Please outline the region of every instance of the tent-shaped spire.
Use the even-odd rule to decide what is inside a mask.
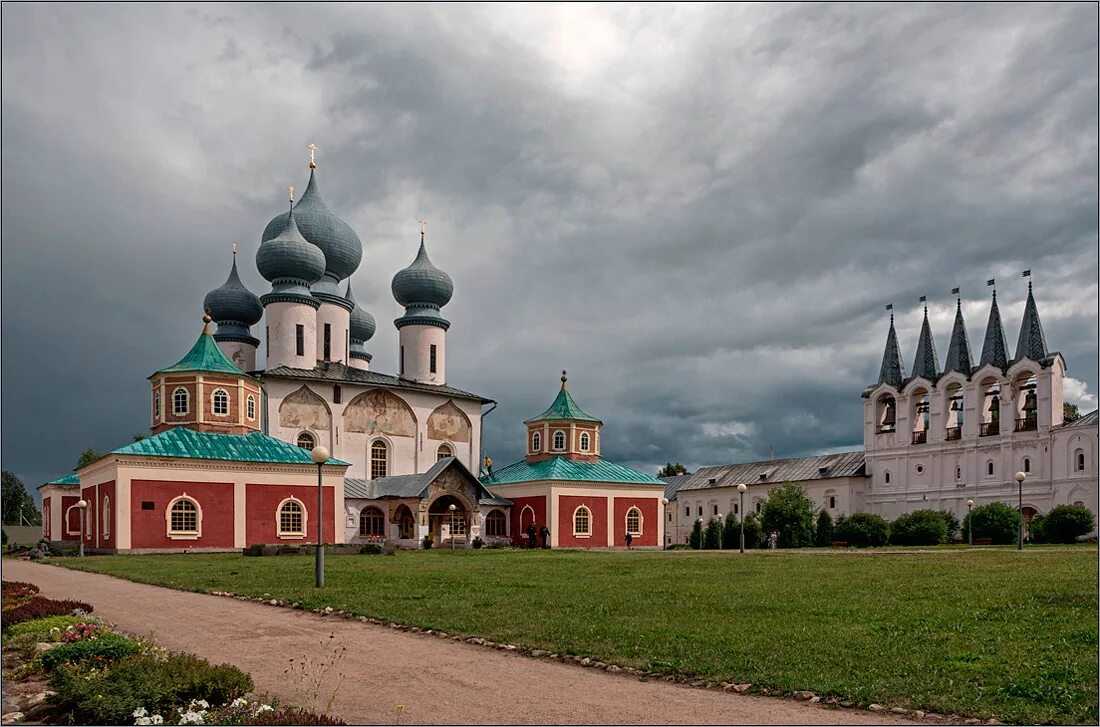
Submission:
[[[1026,357],[1034,361],[1041,361],[1047,357],[1048,353],[1044,335],[1032,290],[1032,286],[1029,280],[1029,289],[1014,360],[1019,360]]]
[[[893,315],[891,314],[889,331],[879,376],[878,383],[887,383],[898,389],[902,387],[905,377],[904,369],[900,354],[894,323]]]
[[[912,373],[913,377],[922,377],[933,382],[939,375],[939,366],[933,338],[931,333],[927,305],[924,311],[924,318],[917,347]]]
[[[944,369],[944,373],[955,371],[969,376],[972,368],[972,359],[969,341],[961,309],[961,298],[957,302],[957,308],[950,342]]]
[[[153,375],[178,372],[212,372],[230,374],[240,377],[253,378],[243,372],[229,360],[217,345],[209,330],[211,319],[210,315],[203,315],[204,327],[202,332],[195,343],[185,356],[174,365],[156,371]]]
[[[567,388],[567,374],[563,370],[561,378],[562,385],[557,397],[548,409],[537,417],[524,421],[530,423],[540,421],[552,421],[571,420],[602,423],[599,419],[588,414],[581,409],[572,398]]]
[[[979,365],[991,364],[1005,370],[1008,366],[1007,355],[1007,343],[998,308],[995,289],[992,296],[992,302],[989,317],[987,324],[981,357]]]

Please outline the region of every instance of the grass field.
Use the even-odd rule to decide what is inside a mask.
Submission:
[[[792,552],[758,553],[517,551],[401,552],[396,556],[329,556],[324,590],[314,589],[311,556],[248,558],[234,554],[121,556],[61,559],[64,566],[193,591],[221,590],[290,600],[418,626],[589,657],[613,663],[789,691],[810,690],[820,695],[1013,722],[1097,723],[1097,550],[1092,546],[1061,550],[959,550],[924,553]]]

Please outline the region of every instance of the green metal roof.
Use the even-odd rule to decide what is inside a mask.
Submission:
[[[46,483],[48,485],[79,485],[79,477],[75,474],[71,474]]]
[[[183,427],[177,427],[114,450],[112,454],[251,462],[298,464],[313,464],[310,451],[259,432],[242,435],[200,432]],[[350,464],[331,457],[327,464],[344,465]]]
[[[181,360],[172,366],[156,371],[154,375],[175,372],[219,372],[252,378],[232,363],[218,347],[213,337],[204,325],[204,330],[190,350]]]
[[[524,423],[530,423],[540,421],[572,420],[602,423],[599,419],[591,416],[582,410],[572,398],[566,387],[566,377],[563,371],[562,382],[562,387],[551,406],[540,415]]]
[[[645,473],[603,459],[592,462],[573,461],[562,457],[555,457],[550,459],[532,463],[522,460],[495,471],[490,475],[482,477],[481,481],[488,486],[545,480],[639,484],[665,486],[665,482]]]

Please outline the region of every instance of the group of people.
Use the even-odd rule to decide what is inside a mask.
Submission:
[[[550,547],[549,539],[550,537],[550,531],[545,524],[537,531],[533,521],[527,526],[526,533],[528,540],[528,549],[534,549],[538,547],[536,538],[541,537],[542,544],[541,547],[545,549]]]

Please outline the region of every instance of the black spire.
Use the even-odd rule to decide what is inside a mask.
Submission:
[[[878,383],[887,383],[901,390],[905,377],[904,370],[900,354],[894,323],[893,315],[891,313],[889,333],[882,361]]]
[[[969,376],[972,368],[972,359],[969,341],[961,309],[961,298],[957,302],[957,308],[950,342],[944,369],[944,373],[956,371]]]
[[[1041,361],[1047,357],[1048,353],[1044,335],[1032,290],[1032,285],[1029,280],[1028,296],[1026,303],[1014,360],[1019,360],[1026,357],[1034,361]]]
[[[1007,353],[1007,344],[996,299],[996,292],[994,289],[992,297],[992,302],[979,365],[991,364],[1002,369],[1008,368]]]
[[[913,377],[921,377],[934,382],[939,375],[938,360],[928,318],[927,306],[924,308],[924,318],[917,347],[913,370]]]

